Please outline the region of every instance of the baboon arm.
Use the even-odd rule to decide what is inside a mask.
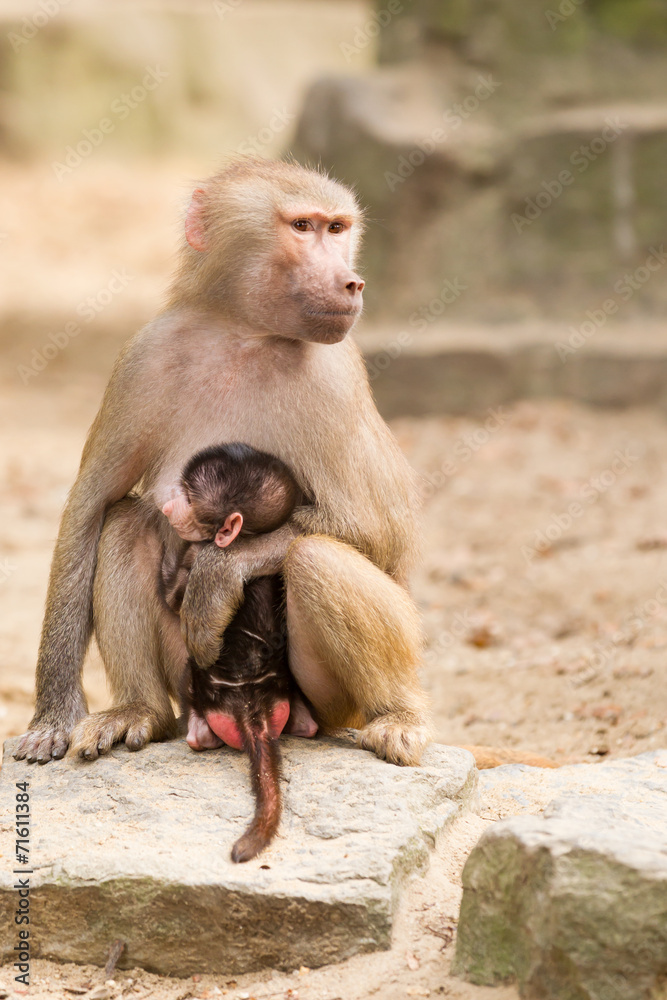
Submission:
[[[99,540],[106,512],[113,503],[127,494],[140,478],[146,467],[147,435],[141,409],[128,407],[125,401],[128,380],[120,371],[112,381],[86,442],[78,475],[65,506],[52,562],[37,668],[37,692],[35,717],[32,724],[55,716],[63,724],[86,709],[80,683],[80,674],[92,627],[92,595]],[[131,422],[125,415],[129,410],[132,418]]]
[[[273,532],[248,538],[237,539],[229,549],[221,549],[212,544],[205,544],[200,547],[190,574],[181,609],[181,624],[183,637],[187,648],[200,667],[207,668],[217,659],[221,646],[221,636],[241,603],[245,583],[254,578],[280,572],[289,547],[296,537],[295,529],[289,523]]]

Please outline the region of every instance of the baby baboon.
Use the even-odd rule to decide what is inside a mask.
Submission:
[[[279,575],[258,577],[245,585],[243,602],[224,634],[224,644],[215,663],[204,671],[189,657],[181,686],[181,700],[188,724],[187,743],[197,751],[225,744],[247,752],[257,807],[251,825],[233,847],[232,858],[236,863],[252,859],[270,842],[278,827],[281,809],[279,737],[290,715],[290,699],[297,700],[287,662],[283,587]],[[194,456],[185,466],[177,496],[162,509],[181,538],[191,543],[210,541],[224,549],[239,535],[271,532],[286,522],[301,497],[289,468],[275,457],[240,443],[207,448]],[[179,610],[186,585],[192,544],[177,556],[171,555],[163,560],[163,595],[173,610]],[[308,713],[310,725],[308,736],[316,725]]]

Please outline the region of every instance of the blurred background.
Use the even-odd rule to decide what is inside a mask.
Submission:
[[[59,515],[114,358],[123,342],[161,308],[191,188],[229,154],[288,155],[325,168],[354,186],[370,218],[362,270],[367,281],[367,309],[358,334],[379,406],[420,475],[424,486],[424,558],[414,583],[427,631],[424,679],[433,699],[438,740],[528,748],[564,760],[593,760],[663,746],[667,724],[667,569],[666,476],[667,314],[667,0],[291,0],[3,0],[0,4],[0,525],[0,728],[4,736],[23,732],[31,716],[35,661],[47,576]],[[94,650],[85,671],[92,709],[109,703],[101,667]]]

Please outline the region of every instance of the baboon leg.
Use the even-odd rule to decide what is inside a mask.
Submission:
[[[72,735],[71,751],[91,760],[123,739],[130,749],[139,749],[151,740],[161,740],[176,735],[176,723],[170,697],[176,694],[178,681],[187,659],[185,647],[180,638],[178,619],[164,604],[158,590],[158,574],[161,557],[160,540],[150,521],[151,516],[137,498],[127,498],[114,505],[108,513],[100,542],[94,587],[93,608],[94,630],[115,703],[113,708],[86,717],[77,724]]]
[[[285,565],[290,666],[301,689],[314,706],[319,720],[328,729],[344,726],[361,727],[360,746],[395,764],[417,764],[429,737],[426,699],[416,676],[423,642],[417,612],[407,592],[355,549],[327,536],[302,536],[289,549]]]

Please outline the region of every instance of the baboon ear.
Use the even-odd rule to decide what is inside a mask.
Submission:
[[[214,541],[216,545],[222,548],[229,546],[236,538],[242,529],[243,523],[243,515],[239,512],[234,512],[227,517],[224,523],[217,532]]]
[[[187,241],[191,247],[200,252],[205,252],[208,248],[205,231],[204,222],[205,192],[204,188],[198,188],[194,190],[190,204],[186,215],[185,224],[185,233]]]

